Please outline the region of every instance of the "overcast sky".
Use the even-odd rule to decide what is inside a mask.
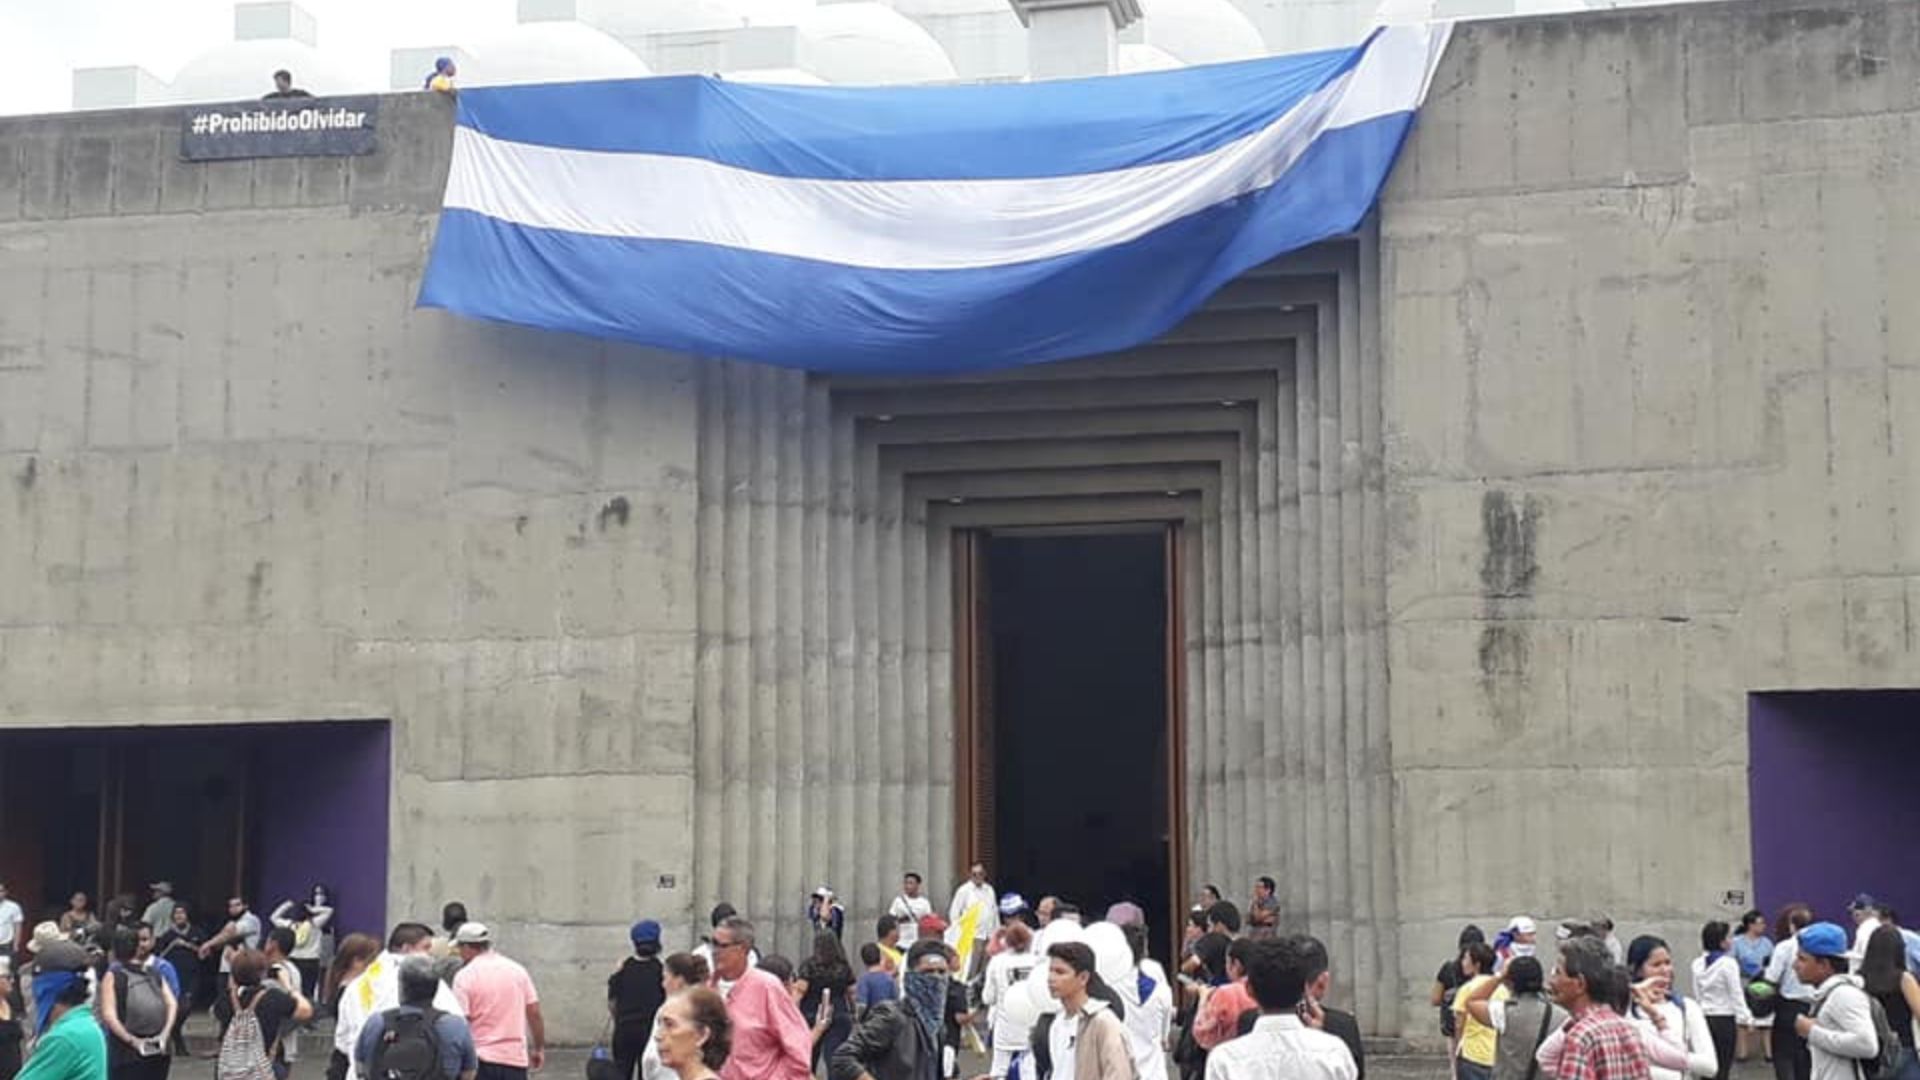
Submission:
[[[165,80],[200,52],[232,39],[233,0],[0,0],[0,114],[61,110],[70,107],[72,67],[138,64]],[[512,25],[514,0],[300,0],[318,22],[320,47],[364,74],[369,91],[386,89],[387,55],[392,48],[469,42]]]

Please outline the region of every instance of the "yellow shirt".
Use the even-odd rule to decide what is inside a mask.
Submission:
[[[899,950],[891,948],[883,943],[876,942],[890,970],[898,975],[903,969],[904,954]]]
[[[1460,1033],[1460,1056],[1470,1062],[1489,1067],[1494,1065],[1498,1033],[1492,1026],[1480,1022],[1468,1011],[1467,1004],[1475,991],[1494,978],[1493,976],[1477,976],[1462,986],[1455,996],[1453,1007],[1456,1017],[1456,1028]],[[1494,993],[1494,1000],[1504,1000],[1508,991],[1503,987]]]
[[[436,92],[446,93],[454,91],[453,80],[443,74],[437,74],[430,79],[429,89]]]

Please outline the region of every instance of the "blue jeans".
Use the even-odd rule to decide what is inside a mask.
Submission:
[[[1456,1080],[1492,1080],[1493,1067],[1472,1062],[1462,1056],[1456,1059]]]

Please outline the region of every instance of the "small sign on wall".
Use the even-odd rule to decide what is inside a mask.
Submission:
[[[1742,889],[1729,889],[1724,892],[1721,901],[1722,906],[1735,909],[1743,909],[1747,907],[1747,891]]]
[[[673,890],[677,888],[677,879],[675,875],[671,874],[661,874],[657,876],[656,885],[656,889],[664,891]]]

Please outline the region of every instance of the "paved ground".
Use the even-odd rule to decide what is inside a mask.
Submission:
[[[1373,1054],[1367,1060],[1368,1080],[1448,1080],[1447,1060],[1440,1056],[1416,1054]],[[584,1080],[587,1051],[583,1048],[567,1048],[553,1051],[541,1076],[545,1080]],[[295,1066],[293,1080],[321,1080],[330,1043],[324,1035],[309,1035],[304,1038],[305,1058]],[[214,1080],[214,1063],[208,1055],[176,1061],[171,1073],[172,1080]],[[1771,1068],[1756,1060],[1735,1068],[1735,1080],[1772,1080]],[[203,1055],[211,1050],[211,1025],[197,1017],[190,1030],[197,1048]],[[975,1058],[963,1061],[964,1076],[977,1076],[985,1071],[985,1061]]]

